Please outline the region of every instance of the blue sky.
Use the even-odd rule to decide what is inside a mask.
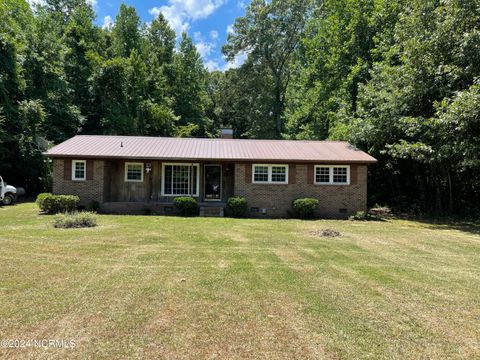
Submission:
[[[221,47],[226,41],[228,31],[231,31],[231,27],[236,17],[244,15],[248,0],[131,0],[109,0],[105,1],[97,0],[91,0],[97,15],[97,24],[101,26],[110,26],[114,21],[121,3],[135,7],[143,22],[150,22],[158,13],[162,12],[179,37],[182,31],[186,31],[193,40],[206,65],[209,70],[225,70],[229,68],[238,66],[244,61],[244,56],[240,56],[231,63],[226,63],[221,52]]]

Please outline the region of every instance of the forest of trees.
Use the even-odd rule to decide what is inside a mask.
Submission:
[[[107,29],[95,25],[95,12],[85,0],[46,0],[44,5],[32,8],[25,0],[0,0],[0,175],[33,193],[49,186],[48,164],[41,155],[45,142],[58,143],[76,134],[109,134],[196,137],[216,137],[221,127],[233,127],[236,137],[289,139],[346,140],[379,159],[379,163],[370,168],[369,189],[370,202],[390,205],[402,210],[431,213],[479,214],[480,206],[480,7],[479,0],[251,0],[243,17],[237,18],[222,51],[228,60],[246,54],[246,60],[238,69],[208,72],[191,38],[185,33],[179,39],[162,14],[148,24],[141,21],[134,8],[122,4],[113,25]]]

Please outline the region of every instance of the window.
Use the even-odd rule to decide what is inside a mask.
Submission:
[[[84,160],[73,160],[72,163],[72,180],[80,181],[84,181],[86,178],[86,161]]]
[[[347,168],[345,167],[334,167],[333,170],[333,183],[347,183],[348,181]]]
[[[198,174],[199,164],[192,164],[173,163],[169,164],[163,164],[162,179],[162,196],[198,196],[199,190],[199,178]]]
[[[254,169],[254,182],[267,182],[269,181],[269,177],[268,172],[269,174],[269,170],[268,166],[255,166]]]
[[[144,164],[140,163],[126,162],[125,165],[125,181],[128,182],[143,182]]]
[[[350,182],[350,166],[346,165],[315,165],[315,178],[314,180],[315,184],[326,184],[333,185],[331,184],[340,185],[348,185]]]
[[[316,167],[315,172],[315,182],[318,183],[330,183],[330,167]]]
[[[273,165],[253,164],[253,183],[258,183],[281,184],[288,184],[288,165]]]
[[[272,170],[271,173],[272,173],[271,177],[271,181],[274,182],[284,183],[288,182],[286,180],[287,167],[285,166],[272,166]]]

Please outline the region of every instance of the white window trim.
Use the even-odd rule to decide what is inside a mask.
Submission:
[[[86,179],[87,168],[86,167],[86,160],[72,160],[72,167],[71,171],[72,173],[72,177],[71,177],[73,181],[85,181]],[[84,175],[82,178],[78,178],[77,179],[75,169],[76,171],[76,164],[79,163],[83,163],[84,165]]]
[[[253,164],[252,167],[252,183],[257,184],[264,184],[283,185],[288,184],[289,174],[289,165],[285,164]],[[272,167],[284,167],[286,170],[285,175],[285,180],[284,182],[272,181]],[[255,181],[255,167],[256,167],[259,166],[268,167],[268,181]]]
[[[144,180],[144,163],[142,162],[125,162],[124,167],[124,178],[125,182],[143,182]],[[141,178],[140,180],[128,179],[128,166],[130,165],[141,165]]]
[[[350,165],[315,165],[314,168],[314,184],[317,185],[337,185],[341,186],[350,185]],[[347,170],[347,182],[343,183],[333,182],[333,178],[334,174],[333,168],[346,168]],[[329,168],[329,182],[317,182],[316,177],[317,168]]]
[[[161,191],[161,195],[167,197],[173,197],[186,196],[199,197],[200,191],[199,193],[200,179],[200,168],[199,163],[162,163],[162,172]],[[197,174],[196,193],[195,195],[191,194],[165,194],[165,166],[171,166],[169,165],[192,166],[197,168]]]

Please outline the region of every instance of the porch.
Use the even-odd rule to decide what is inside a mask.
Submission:
[[[197,199],[201,210],[201,214],[210,215],[217,213],[223,215],[223,209],[228,198],[234,195],[235,163],[202,161],[190,162],[165,162],[154,160],[105,160],[103,201],[102,206],[107,212],[126,213],[142,213],[175,214],[173,202],[176,197],[183,196],[191,196]]]

